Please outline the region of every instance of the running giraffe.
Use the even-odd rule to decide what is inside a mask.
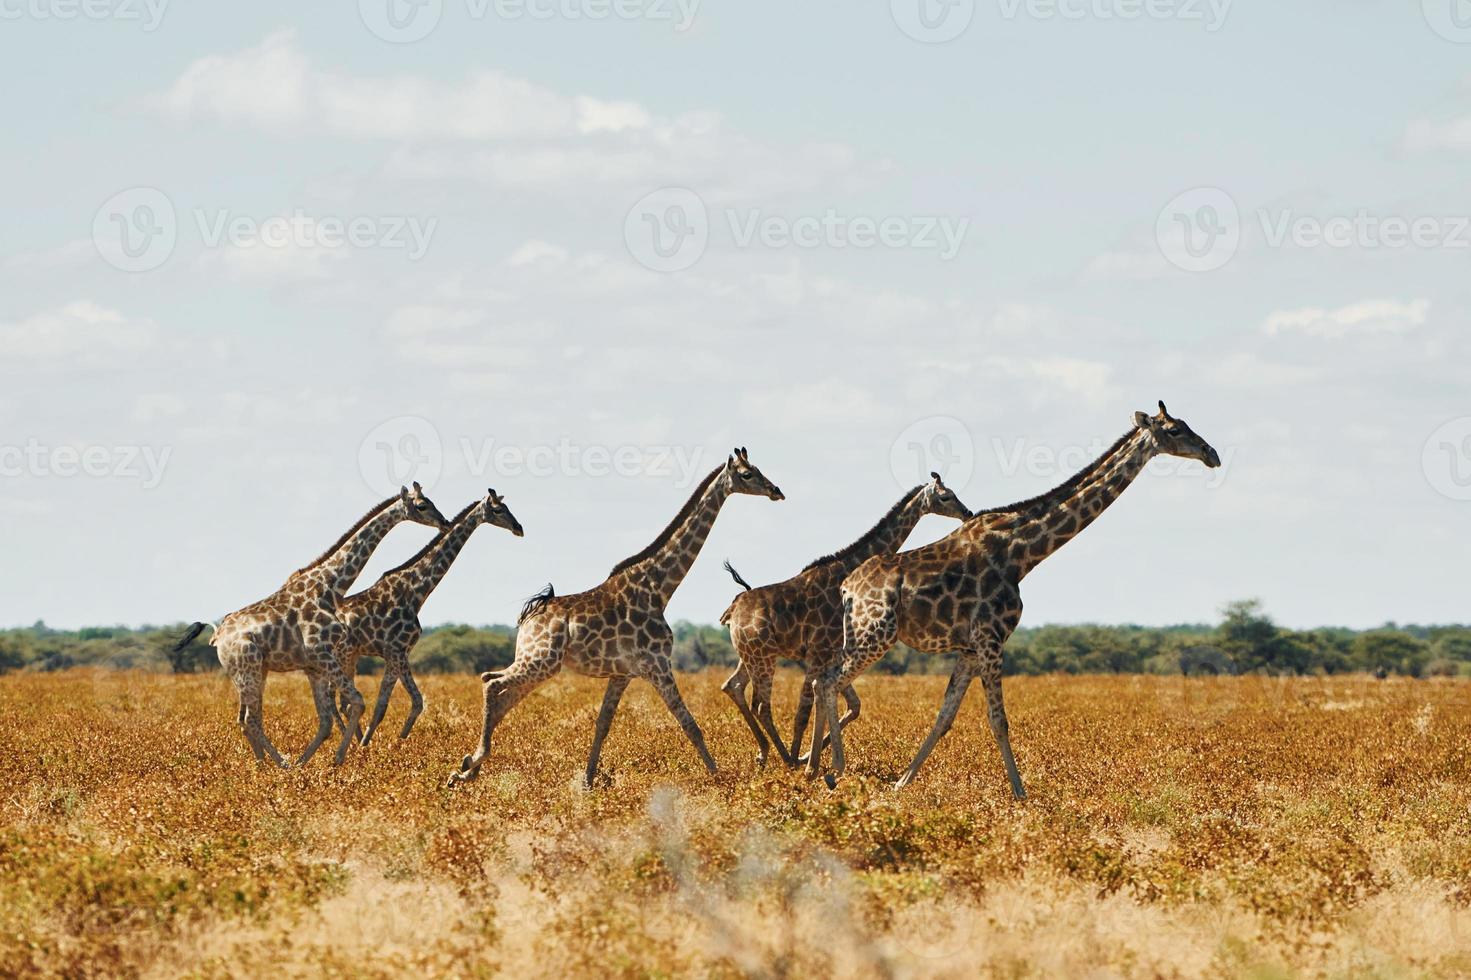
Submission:
[[[483,727],[478,747],[449,778],[449,786],[475,779],[490,750],[493,732],[509,711],[534,689],[566,667],[581,674],[608,679],[583,782],[590,788],[596,775],[600,753],[622,696],[632,678],[639,677],[652,683],[711,773],[717,771],[701,730],[684,703],[674,679],[672,659],[673,633],[664,616],[665,606],[690,569],[726,500],[734,494],[750,494],[783,501],[784,495],[749,461],[746,450],[741,447],[702,481],[670,524],[641,552],[617,564],[602,584],[583,593],[557,597],[551,587],[527,602],[518,621],[515,660],[508,668],[482,674],[484,705]]]

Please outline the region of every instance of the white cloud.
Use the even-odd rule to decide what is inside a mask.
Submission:
[[[195,60],[167,89],[144,99],[145,107],[184,122],[209,120],[279,132],[323,132],[348,139],[398,141],[385,166],[387,176],[411,180],[468,179],[504,186],[558,189],[587,184],[619,183],[644,188],[675,182],[692,186],[712,202],[806,190],[840,191],[866,186],[891,168],[887,162],[861,163],[852,148],[831,142],[774,147],[728,129],[716,113],[696,110],[665,118],[634,102],[563,94],[533,82],[490,70],[474,71],[455,83],[408,75],[362,77],[316,68],[300,49],[295,31],[282,31],[243,51]],[[463,144],[499,144],[491,148]]]
[[[558,264],[564,263],[569,256],[568,249],[535,238],[524,243],[514,250],[506,261],[512,268],[543,262]]]
[[[153,347],[158,335],[158,328],[151,320],[130,318],[121,313],[80,299],[57,309],[38,313],[14,323],[0,323],[0,346],[8,358],[37,361],[82,358],[90,360],[103,355],[140,352]]]
[[[133,401],[132,420],[144,423],[162,419],[173,418],[184,414],[187,406],[183,399],[171,393],[163,392],[139,394]]]
[[[1081,279],[1085,281],[1107,282],[1118,281],[1145,281],[1163,278],[1177,271],[1156,248],[1133,250],[1118,250],[1102,253],[1088,262],[1081,274]]]
[[[1429,299],[1417,299],[1407,303],[1385,300],[1367,300],[1330,310],[1315,307],[1272,312],[1263,322],[1262,329],[1269,337],[1294,333],[1327,339],[1338,339],[1353,335],[1401,333],[1420,326],[1425,322],[1430,305]]]

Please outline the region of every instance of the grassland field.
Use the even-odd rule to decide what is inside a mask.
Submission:
[[[1410,977],[1471,974],[1471,685],[1454,679],[1018,677],[1005,682],[1012,738],[1031,799],[1013,803],[977,689],[913,786],[890,790],[933,721],[944,677],[866,677],[863,716],[848,731],[849,773],[833,792],[774,762],[759,771],[751,738],[711,672],[680,677],[683,690],[723,770],[710,777],[652,689],[634,683],[604,751],[602,784],[588,792],[578,784],[603,686],[566,674],[541,687],[503,723],[480,781],[452,791],[443,782],[478,736],[480,689],[474,677],[435,676],[420,681],[430,705],[406,743],[395,740],[407,704],[400,693],[374,745],[334,770],[327,749],[301,771],[257,767],[236,724],[233,691],[222,677],[79,670],[0,676],[0,974],[64,976],[377,975],[1039,977]],[[266,728],[281,751],[300,751],[316,726],[304,679],[276,675],[267,687]],[[777,716],[787,730],[799,676],[778,676]]]

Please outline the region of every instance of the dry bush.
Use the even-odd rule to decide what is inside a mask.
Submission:
[[[387,737],[334,771],[323,758],[300,772],[258,769],[234,721],[234,694],[220,677],[80,671],[0,677],[0,975],[490,974],[672,976],[1451,976],[1471,974],[1471,688],[1454,681],[1231,678],[1013,678],[1006,683],[1014,746],[1032,799],[1013,803],[976,695],[913,787],[889,791],[934,717],[944,679],[866,677],[864,718],[849,731],[850,775],[832,792],[778,766],[756,771],[751,739],[710,673],[681,679],[723,772],[710,778],[657,697],[642,684],[630,689],[604,755],[605,785],[590,793],[577,788],[602,685],[565,676],[541,688],[505,721],[479,782],[447,791],[443,779],[477,737],[480,686],[471,678],[426,678],[429,708],[406,744]],[[277,676],[266,695],[267,727],[280,748],[300,748],[316,726],[304,680]],[[796,676],[781,676],[776,697],[786,713],[795,700]]]

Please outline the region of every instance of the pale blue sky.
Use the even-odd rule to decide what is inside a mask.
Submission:
[[[1045,489],[1161,397],[1228,457],[1222,473],[1166,472],[1143,479],[1096,526],[1028,579],[1026,622],[1205,620],[1227,599],[1256,595],[1291,625],[1466,620],[1464,553],[1471,498],[1471,406],[1465,382],[1471,229],[1471,7],[1458,0],[1278,4],[1153,0],[1161,16],[1126,19],[1136,0],[1042,1],[700,2],[683,32],[676,0],[621,0],[634,18],[577,19],[600,0],[527,0],[552,17],[501,16],[480,0],[427,0],[428,36],[393,44],[368,29],[392,1],[163,5],[156,25],[142,0],[91,0],[99,17],[64,19],[69,0],[0,0],[0,80],[6,85],[0,250],[0,626],[44,619],[58,625],[213,618],[268,593],[382,496],[388,442],[431,464],[434,499],[452,513],[489,484],[506,495],[528,536],[481,530],[425,611],[425,620],[504,621],[548,579],[565,592],[587,587],[659,531],[689,493],[681,469],[700,475],[740,443],[789,500],[733,500],[670,611],[671,616],[714,621],[733,593],[722,557],[758,583],[778,579],[860,534],[920,472],[909,443],[928,443],[973,508]],[[709,243],[654,272],[640,230],[669,217],[670,187]],[[920,2],[932,17],[971,17],[954,41],[927,44],[904,33]],[[408,556],[429,533],[413,527],[390,536],[366,578]],[[646,459],[629,474],[586,475],[619,449]],[[843,245],[856,229],[890,221],[891,244]],[[258,243],[255,233],[301,214],[282,248]],[[173,236],[131,240],[136,256],[119,249],[133,221]],[[364,229],[358,245],[329,240],[335,223]],[[932,245],[943,228],[958,236],[953,258]],[[741,229],[764,220],[774,231],[743,242]],[[921,526],[916,542],[945,532],[938,518]],[[91,451],[93,476],[67,455]]]

